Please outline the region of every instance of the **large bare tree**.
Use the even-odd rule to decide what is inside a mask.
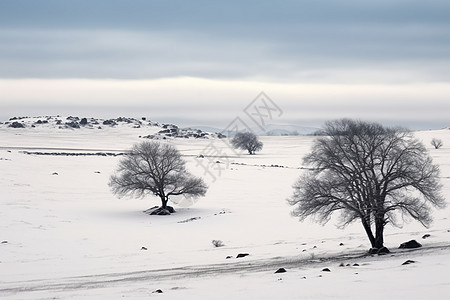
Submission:
[[[166,214],[174,212],[173,208],[167,205],[171,196],[184,195],[195,197],[204,196],[207,190],[207,186],[201,178],[195,177],[186,171],[185,162],[181,156],[180,152],[172,145],[153,141],[146,141],[141,143],[134,145],[129,154],[124,157],[119,163],[117,170],[110,178],[109,185],[113,193],[120,197],[127,195],[141,197],[149,194],[159,197],[161,201],[161,207],[154,214]]]
[[[361,222],[372,246],[372,251],[381,249],[385,250],[383,233],[387,222],[398,226],[398,216],[409,216],[427,227],[432,220],[430,207],[445,208],[445,201],[440,192],[439,171],[438,166],[434,165],[424,145],[413,137],[412,133],[406,129],[385,127],[379,124],[345,119],[325,123],[324,136],[315,139],[311,153],[304,157],[304,163],[311,168],[304,173],[294,185],[294,195],[287,201],[295,207],[292,214],[302,220],[311,215],[316,215],[321,223],[326,223],[334,212],[340,211],[342,227],[356,220]]]

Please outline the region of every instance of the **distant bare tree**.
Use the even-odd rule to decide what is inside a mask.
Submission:
[[[438,149],[442,147],[443,145],[443,141],[441,139],[433,138],[431,141],[431,145],[432,145],[436,148],[434,149]]]
[[[250,132],[238,132],[231,141],[232,146],[237,149],[247,150],[250,155],[255,154],[256,151],[258,151],[262,150],[263,144],[254,133]]]
[[[166,214],[174,212],[173,208],[167,205],[170,196],[182,195],[195,196],[204,196],[207,190],[207,187],[203,180],[194,176],[187,172],[184,161],[179,152],[174,146],[153,141],[146,141],[135,145],[127,156],[122,159],[119,163],[116,173],[110,177],[109,185],[113,193],[120,197],[128,195],[133,196],[142,197],[148,194],[158,196],[161,200],[161,209],[154,214]]]
[[[440,192],[439,173],[438,166],[434,165],[423,144],[412,136],[408,130],[400,128],[387,128],[375,123],[345,119],[326,123],[324,130],[325,136],[319,137],[314,141],[311,153],[304,157],[304,163],[311,167],[293,186],[294,190],[293,196],[288,200],[295,208],[292,214],[302,220],[311,215],[317,216],[319,221],[327,223],[334,211],[341,211],[341,222],[342,228],[357,220],[361,221],[372,246],[372,251],[385,250],[383,233],[386,223],[397,225],[396,211],[403,217],[408,215],[427,227],[431,222],[430,205],[439,208],[445,207],[445,201]]]

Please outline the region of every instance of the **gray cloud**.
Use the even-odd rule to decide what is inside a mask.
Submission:
[[[2,2],[0,13],[0,77],[5,78],[35,77],[40,78],[152,78],[183,76],[215,78],[260,78],[276,80],[310,80],[339,81],[355,72],[348,80],[374,81],[373,74],[364,79],[358,72],[379,74],[384,72],[389,77],[399,78],[401,74],[409,74],[404,80],[429,81],[449,81],[450,77],[445,71],[450,65],[450,19],[448,15],[450,4],[443,1],[405,1],[368,3],[356,1],[202,1],[16,1]]]

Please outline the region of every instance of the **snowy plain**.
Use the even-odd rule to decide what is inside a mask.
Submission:
[[[393,253],[383,256],[366,256],[370,245],[360,225],[356,223],[344,229],[337,228],[335,219],[323,226],[311,220],[300,222],[289,214],[292,209],[285,200],[292,194],[292,185],[302,172],[302,157],[309,151],[314,137],[305,136],[287,137],[261,137],[265,147],[256,155],[236,155],[221,139],[172,139],[164,141],[175,145],[184,156],[189,170],[196,175],[203,176],[209,187],[207,194],[193,205],[174,206],[177,212],[170,216],[148,216],[141,211],[159,204],[159,199],[148,197],[143,199],[117,198],[111,194],[107,182],[122,156],[65,156],[25,154],[24,151],[43,152],[89,153],[102,152],[122,153],[151,132],[152,128],[124,126],[97,128],[61,129],[51,127],[14,129],[1,125],[0,137],[0,296],[9,299],[305,299],[450,299],[450,208],[434,212],[434,223],[429,229],[406,219],[402,228],[386,227],[385,244]],[[444,195],[450,199],[450,129],[415,132],[425,144],[434,160],[440,167]],[[210,143],[230,157],[213,157],[221,162],[211,166],[217,178],[213,180],[199,164],[197,156],[210,147]],[[399,250],[399,244],[412,239],[419,241],[424,246],[416,250]],[[435,150],[430,144],[431,138],[441,138],[445,145]],[[212,240],[223,240],[224,247],[213,247]],[[274,274],[278,268],[286,268],[286,273]],[[249,253],[245,258],[236,258],[238,253]],[[401,265],[407,260],[414,260],[413,264]],[[155,293],[159,289],[164,293]]]

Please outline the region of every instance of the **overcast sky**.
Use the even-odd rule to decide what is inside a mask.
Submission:
[[[450,127],[450,1],[363,1],[357,0],[315,1],[252,1],[88,0],[66,1],[58,0],[0,0],[0,120],[19,115],[56,114],[74,114],[99,117],[132,116],[191,125],[227,126],[263,90],[283,111],[283,115],[273,122],[318,126],[326,119],[351,117],[407,126],[414,129]]]

